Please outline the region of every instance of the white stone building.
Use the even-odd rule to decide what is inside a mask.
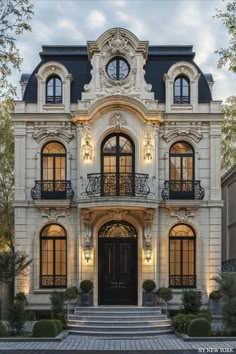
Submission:
[[[40,311],[49,308],[49,294],[56,289],[63,289],[70,286],[79,286],[81,280],[88,279],[93,280],[93,305],[108,304],[143,304],[142,282],[146,279],[156,280],[157,287],[164,286],[173,288],[175,296],[172,302],[172,307],[179,303],[182,288],[193,288],[201,290],[205,296],[215,287],[212,278],[221,267],[221,220],[220,139],[223,116],[220,112],[220,102],[212,100],[211,92],[213,80],[211,75],[204,75],[194,61],[192,46],[149,46],[148,41],[140,41],[133,33],[121,28],[114,28],[105,32],[95,41],[89,41],[86,46],[44,46],[40,56],[42,60],[31,75],[22,75],[23,100],[16,103],[14,117],[15,141],[15,229],[17,249],[26,251],[33,259],[27,276],[17,279],[16,291],[25,291],[28,296],[29,308]]]

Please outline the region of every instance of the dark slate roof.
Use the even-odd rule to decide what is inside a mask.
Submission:
[[[29,78],[30,78],[31,74],[29,74],[23,73],[21,76],[20,82],[28,82]]]
[[[211,73],[205,73],[204,75],[207,81],[210,82],[214,82],[213,77]]]
[[[64,65],[73,78],[71,85],[71,102],[74,103],[81,99],[81,94],[84,90],[84,85],[89,83],[91,79],[91,75],[90,72],[92,68],[88,59],[87,46],[66,46],[60,45],[48,46],[42,46],[42,52],[40,52],[41,61],[30,76],[23,99],[25,101],[35,103],[37,102],[37,80],[35,75],[41,66],[48,61],[57,61]],[[191,45],[186,45],[180,46],[169,45],[165,46],[149,46],[148,58],[145,69],[146,72],[145,76],[147,83],[150,83],[155,94],[155,98],[161,103],[165,103],[165,84],[163,78],[164,74],[168,72],[169,68],[178,61],[187,61],[193,64],[201,75],[199,81],[199,103],[203,103],[210,102],[212,99],[208,83],[206,78],[197,65],[193,61],[195,54]]]

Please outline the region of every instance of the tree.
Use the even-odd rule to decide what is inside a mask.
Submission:
[[[220,19],[226,27],[228,31],[229,35],[229,44],[228,48],[222,48],[217,51],[220,57],[218,63],[218,67],[222,68],[221,67],[227,64],[229,65],[229,70],[235,72],[236,72],[236,0],[231,0],[233,1],[229,1],[226,5],[226,8],[223,10],[217,9],[216,16],[216,17]]]
[[[222,169],[226,171],[235,164],[236,160],[236,96],[232,96],[227,99],[225,104],[223,104],[222,108],[224,115],[224,121],[222,130],[221,155],[221,161]]]
[[[11,114],[14,106],[11,100],[4,100],[0,105],[0,249],[9,249],[13,251],[14,247],[14,211],[13,207],[14,189],[14,146],[13,127],[12,123]]]
[[[16,93],[16,88],[9,82],[9,78],[11,75],[13,69],[19,70],[22,59],[16,44],[16,40],[17,36],[21,35],[26,31],[31,31],[31,27],[28,23],[32,17],[33,13],[33,6],[30,0],[0,0],[0,98],[7,97],[14,97]]]

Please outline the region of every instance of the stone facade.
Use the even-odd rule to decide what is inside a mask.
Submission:
[[[205,297],[214,287],[213,277],[221,267],[221,210],[222,206],[220,172],[220,139],[223,116],[220,112],[220,102],[203,97],[202,89],[211,97],[209,84],[193,60],[194,54],[185,47],[172,47],[175,54],[163,47],[149,47],[147,41],[141,41],[132,33],[124,29],[117,28],[106,31],[96,41],[87,43],[88,63],[80,72],[80,54],[87,48],[44,47],[41,63],[31,75],[22,101],[17,102],[14,117],[15,151],[15,223],[16,249],[26,251],[33,259],[27,276],[16,279],[16,291],[24,291],[28,296],[29,307],[36,310],[49,309],[49,294],[56,289],[40,286],[41,263],[40,256],[40,235],[44,227],[51,224],[61,225],[66,232],[67,246],[67,286],[79,286],[82,279],[90,279],[94,282],[93,297],[94,305],[98,305],[99,274],[98,232],[104,224],[112,220],[124,220],[133,225],[137,232],[138,253],[137,258],[137,304],[142,305],[142,284],[145,279],[154,279],[158,286],[169,286],[169,235],[172,228],[178,224],[190,226],[195,235],[196,288],[202,291]],[[147,184],[150,193],[124,195],[103,195],[88,191],[88,174],[101,173],[101,145],[108,134],[125,134],[133,141],[135,148],[135,173],[148,174]],[[74,194],[74,199],[53,199],[33,198],[32,190],[36,181],[42,180],[42,148],[49,142],[60,142],[66,149],[66,179],[70,181]],[[171,198],[168,189],[164,191],[165,181],[170,181],[170,150],[174,143],[183,142],[192,147],[194,156],[193,161],[194,181],[199,181],[205,195],[198,196],[194,186],[191,198]],[[50,104],[45,101],[47,80],[52,75],[58,75],[62,84],[62,102]],[[112,80],[107,73],[107,64],[115,57],[128,61],[128,76],[122,80]],[[190,87],[189,103],[174,103],[174,87],[176,78],[182,76],[188,79]],[[89,79],[81,93],[71,66],[77,65],[78,77],[86,81],[84,71],[87,70]],[[158,87],[153,88],[148,79],[152,77],[151,70],[161,71],[162,81]],[[173,306],[178,305],[182,288],[174,288]],[[167,60],[171,56],[168,70],[164,70],[158,60]],[[162,90],[165,100],[158,99]],[[89,252],[89,259],[85,259],[85,251]],[[77,94],[77,100],[71,98]],[[150,250],[150,259],[146,258]]]

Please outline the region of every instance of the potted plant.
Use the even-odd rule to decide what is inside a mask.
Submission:
[[[77,287],[73,287],[75,286],[71,287],[70,287],[65,290],[65,299],[67,302],[67,319],[69,319],[70,305],[71,300],[75,300],[77,297],[79,292],[78,291]]]
[[[164,300],[166,309],[166,315],[168,314],[167,307],[167,302],[171,300],[173,298],[173,294],[172,289],[164,287],[162,287],[158,289],[157,293],[160,299]]]
[[[90,280],[83,280],[82,282],[81,280],[80,287],[81,292],[80,295],[80,305],[83,306],[92,306],[93,304],[93,295],[92,291],[93,287],[93,282]]]
[[[224,302],[223,301],[222,295],[219,289],[212,291],[209,296],[209,308],[210,312],[214,315],[221,315]]]
[[[156,284],[154,280],[148,279],[143,282],[143,290],[144,288],[143,297],[143,305],[146,306],[156,306],[157,300],[156,292],[154,291],[156,288]]]

